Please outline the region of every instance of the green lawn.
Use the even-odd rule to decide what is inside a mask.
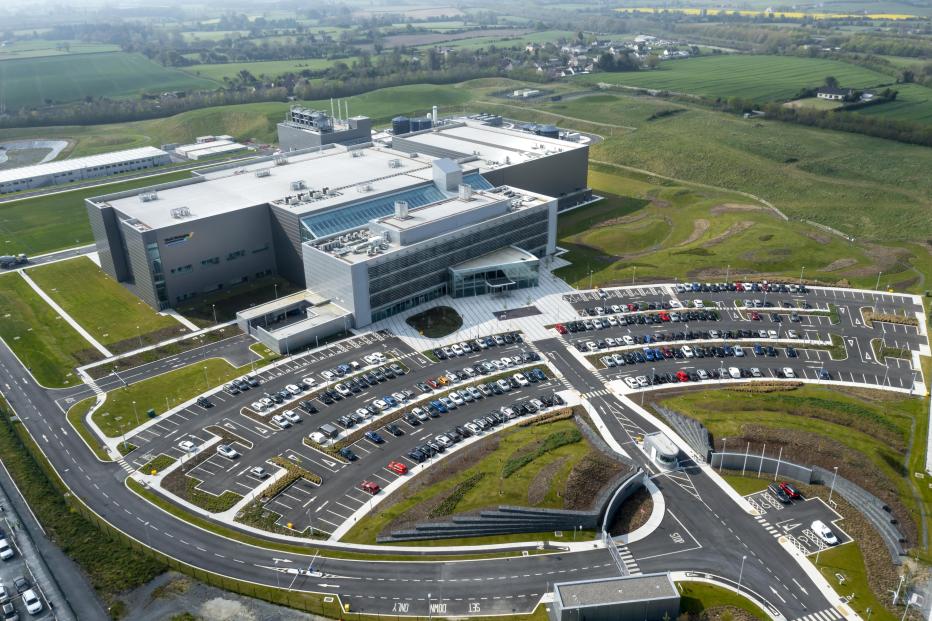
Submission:
[[[160,414],[210,388],[250,371],[250,365],[238,368],[221,359],[212,358],[203,362],[190,365],[107,393],[107,401],[91,416],[95,422],[108,437],[115,438],[133,429],[147,420],[147,410],[153,409]],[[264,355],[264,363],[276,357],[264,346],[254,345],[253,350]]]
[[[822,84],[826,76],[834,76],[843,87],[859,88],[887,84],[895,80],[890,76],[851,64],[833,60],[804,58],[791,56],[745,55],[717,55],[662,62],[658,70],[648,71],[592,74],[578,79],[583,82],[592,83],[603,82],[702,95],[708,97],[737,97],[762,102],[789,99],[804,87],[816,87]]]
[[[72,405],[68,411],[66,416],[71,425],[87,444],[99,459],[103,461],[111,461],[113,460],[100,440],[90,429],[85,423],[85,418],[87,413],[96,402],[96,397],[89,397]]]
[[[459,329],[463,322],[462,318],[453,308],[446,306],[437,306],[421,312],[406,319],[406,323],[423,335],[432,338],[439,338],[452,333]]]
[[[316,58],[275,61],[268,61],[246,62],[219,64],[201,64],[186,66],[183,71],[197,77],[221,82],[226,78],[233,79],[243,70],[250,72],[255,77],[266,76],[272,78],[288,73],[300,73],[307,70],[314,71],[320,71],[331,67],[338,61],[350,66],[359,58],[352,57],[335,60]]]
[[[74,367],[99,359],[101,355],[45,302],[35,292],[18,273],[0,274],[0,336],[32,373],[38,382],[48,387],[62,387],[78,384],[79,380],[73,372]]]
[[[39,106],[46,100],[63,103],[82,100],[86,97],[106,97],[135,96],[142,92],[159,92],[173,90],[211,89],[217,86],[216,82],[195,77],[177,70],[160,66],[141,54],[118,52],[107,52],[95,54],[62,55],[4,61],[0,63],[0,80],[4,85],[4,93],[8,109]]]
[[[594,449],[583,438],[560,446],[537,457],[507,477],[502,476],[503,470],[509,461],[537,446],[534,442],[554,434],[573,433],[578,429],[572,420],[561,420],[547,425],[508,428],[483,442],[498,442],[496,447],[475,462],[459,464],[441,480],[425,486],[414,479],[395,493],[400,499],[377,507],[343,537],[342,541],[360,543],[375,543],[376,536],[397,519],[419,505],[431,505],[437,517],[424,519],[443,519],[442,515],[456,514],[499,505],[529,506],[529,489],[540,471],[557,461],[563,460],[548,477],[546,493],[535,506],[563,508],[563,493],[567,478],[575,465]],[[447,545],[447,540],[423,542],[423,545]],[[444,468],[444,463],[440,462],[435,468]],[[475,544],[476,540],[462,540]]]
[[[38,285],[86,330],[104,345],[117,345],[116,350],[125,351],[177,336],[189,330],[172,317],[160,315],[150,307],[105,273],[87,257],[81,257],[30,269],[28,273]]]
[[[894,615],[879,601],[869,585],[865,561],[860,548],[852,543],[827,550],[819,554],[816,565],[837,592],[846,596],[853,594],[855,597],[848,604],[853,610],[864,618],[868,617],[867,608],[871,609],[870,618],[880,621],[896,621],[899,615]],[[845,584],[841,586],[835,577],[835,573],[841,573],[845,578]],[[814,564],[817,558],[810,557]]]
[[[188,178],[189,172],[181,171],[158,175],[145,179],[113,183],[108,185],[79,189],[43,196],[0,203],[0,250],[3,254],[22,252],[33,255],[93,242],[93,238],[84,204],[85,198]]]
[[[682,613],[690,613],[694,615],[699,615],[704,611],[723,606],[732,606],[748,612],[751,616],[757,619],[767,619],[771,618],[757,606],[747,599],[727,589],[706,583],[694,582],[681,582],[677,584],[681,594],[681,603],[680,608]],[[712,617],[725,619],[727,617]]]
[[[74,55],[107,52],[120,52],[119,46],[110,44],[91,43],[74,40],[56,40],[32,39],[30,40],[15,41],[0,48],[0,61],[25,58],[33,58],[49,56]],[[69,47],[64,49],[65,44]]]

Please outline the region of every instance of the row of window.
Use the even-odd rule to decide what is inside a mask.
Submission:
[[[191,263],[187,265],[182,266],[175,268],[173,268],[169,271],[173,274],[177,273],[178,274],[188,273],[193,271],[193,267]]]
[[[225,286],[235,286],[247,282],[250,278],[245,275],[228,280],[228,283],[219,283],[204,287],[201,292],[194,291],[180,294],[175,296],[176,303],[178,303],[195,298],[204,293],[210,293],[215,291],[224,289]],[[273,273],[271,269],[267,269],[256,273],[254,277],[257,279],[269,276]]]
[[[113,169],[119,169],[125,167],[143,163],[143,160],[134,161],[115,164],[104,165],[82,169],[53,173],[52,177],[56,179],[77,175],[80,175],[81,172],[91,172],[106,171],[113,172]],[[36,178],[29,178],[27,179],[21,179],[13,180],[4,184],[5,186],[26,185],[32,184]],[[152,162],[146,162],[143,167],[147,168],[152,166]]]

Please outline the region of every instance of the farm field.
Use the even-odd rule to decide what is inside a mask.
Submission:
[[[751,55],[718,55],[662,62],[658,70],[648,71],[592,74],[577,79],[592,84],[601,82],[652,89],[689,93],[710,97],[737,97],[761,102],[790,99],[803,87],[815,87],[821,85],[827,76],[834,76],[843,87],[870,87],[895,81],[891,76],[839,61],[781,56]]]
[[[92,43],[68,40],[50,40],[37,39],[33,40],[16,41],[0,47],[0,61],[16,59],[85,54],[91,53],[114,52],[120,51],[119,46],[110,44]],[[68,45],[67,50],[62,48],[63,45]]]
[[[142,91],[156,91],[206,89],[217,87],[215,82],[197,78],[179,71],[163,67],[147,59],[140,54],[117,52],[110,53],[50,56],[41,58],[13,60],[0,62],[0,80],[4,85],[7,108],[13,109],[43,105],[44,101],[61,102],[79,101],[87,97],[135,95]]]
[[[17,272],[0,275],[0,324],[0,336],[30,371],[38,382],[48,387],[63,387],[77,384],[81,382],[73,372],[74,367],[94,361],[103,357],[88,342],[53,310],[28,284]]]
[[[858,110],[856,113],[898,120],[928,123],[932,123],[932,89],[918,84],[898,84],[893,87],[899,92],[895,101]]]
[[[278,61],[268,61],[233,63],[215,64],[201,64],[184,67],[183,71],[199,78],[205,78],[219,82],[227,78],[231,79],[237,76],[243,70],[249,71],[255,77],[266,76],[273,77],[288,73],[299,73],[306,70],[313,71],[319,71],[330,67],[339,61],[350,65],[358,59],[354,57],[335,60],[323,59],[316,58]]]
[[[76,321],[97,340],[106,346],[112,346],[115,352],[132,350],[143,345],[149,345],[189,331],[173,318],[159,314],[106,274],[88,258],[81,257],[28,269],[29,276]]]
[[[88,197],[182,179],[190,176],[190,172],[181,171],[135,180],[74,190],[43,196],[0,203],[0,247],[5,252],[24,252],[30,255],[39,254],[92,242],[93,238],[83,200]]]

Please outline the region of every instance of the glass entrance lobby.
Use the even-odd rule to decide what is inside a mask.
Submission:
[[[535,255],[513,246],[508,246],[449,268],[451,279],[450,293],[454,298],[475,296],[486,294],[499,294],[512,290],[537,286],[539,281],[539,260]]]

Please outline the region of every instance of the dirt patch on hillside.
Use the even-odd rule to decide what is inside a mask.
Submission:
[[[893,273],[899,271],[904,267],[897,265],[901,260],[909,255],[908,251],[902,249],[872,244],[864,244],[864,248],[867,254],[871,258],[872,263],[856,269],[846,271],[845,275],[851,278],[863,277],[876,275],[878,271]]]
[[[806,237],[820,244],[827,244],[831,242],[833,238],[830,234],[826,233],[822,233],[814,231],[808,231],[801,233]]]
[[[729,203],[724,203],[712,207],[710,211],[711,215],[717,215],[728,212],[766,211],[767,211],[767,208],[761,205],[751,204]]]
[[[839,258],[831,263],[824,267],[823,267],[821,271],[830,272],[841,270],[852,266],[857,264],[857,260],[850,258]]]
[[[650,200],[651,205],[660,208],[668,208],[672,206],[672,204],[670,201],[654,198]]]
[[[694,222],[694,227],[692,233],[683,241],[676,245],[679,246],[685,246],[695,242],[710,228],[710,221],[703,219],[696,219]]]
[[[529,506],[536,506],[543,502],[546,497],[551,485],[552,480],[567,461],[568,457],[563,457],[552,462],[539,470],[529,485],[527,495]]]
[[[750,228],[756,224],[752,221],[740,221],[733,224],[720,234],[707,241],[704,245],[706,247],[718,244]]]
[[[608,227],[620,224],[629,224],[638,222],[647,218],[651,217],[651,214],[642,212],[609,219],[599,223],[597,227]]]

